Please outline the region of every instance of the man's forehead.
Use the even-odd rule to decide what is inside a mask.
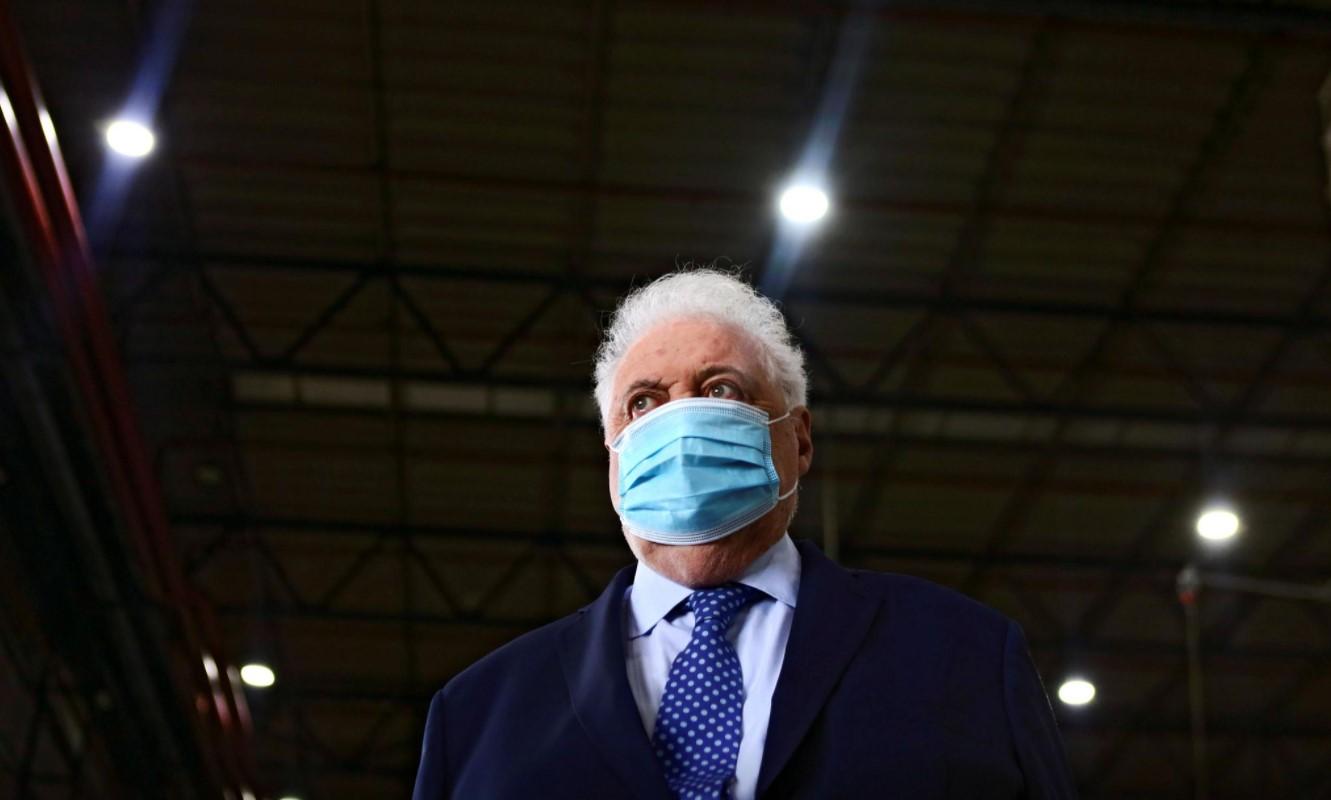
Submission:
[[[760,369],[758,350],[751,338],[730,326],[706,320],[685,320],[662,323],[654,327],[637,340],[627,351],[616,372],[616,384],[651,376],[662,377],[662,373],[694,373],[718,366],[728,366],[743,373],[757,373]]]

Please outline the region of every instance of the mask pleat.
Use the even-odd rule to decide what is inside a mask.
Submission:
[[[774,508],[780,483],[771,457],[771,439],[765,413],[739,402],[706,399],[677,400],[649,416],[616,442],[620,460],[619,479],[620,513],[629,528],[661,543],[697,543],[722,538]]]

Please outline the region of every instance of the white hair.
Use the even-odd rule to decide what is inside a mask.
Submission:
[[[594,372],[594,392],[604,425],[609,422],[614,376],[624,355],[641,336],[660,323],[685,317],[704,317],[732,326],[751,337],[757,343],[767,375],[782,392],[788,409],[808,403],[804,353],[792,335],[777,304],[734,274],[712,267],[686,269],[665,275],[627,295],[616,310],[596,354]]]

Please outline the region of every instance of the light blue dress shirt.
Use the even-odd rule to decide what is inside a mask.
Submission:
[[[742,735],[732,793],[735,800],[751,800],[755,796],[774,692],[782,665],[798,595],[801,567],[799,552],[787,533],[761,556],[736,580],[763,593],[736,616],[726,636],[738,653],[743,679]],[[694,590],[667,579],[639,560],[633,584],[626,589],[624,618],[628,680],[647,734],[651,736],[671,665],[691,639],[695,615],[681,604]],[[679,605],[679,613],[668,616]]]

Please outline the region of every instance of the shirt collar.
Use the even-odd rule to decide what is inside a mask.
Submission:
[[[629,592],[629,639],[646,634],[694,591],[659,574],[640,560],[637,565],[634,581]],[[783,603],[792,609],[796,606],[801,566],[799,553],[789,535],[785,535],[756,559],[735,581],[750,586]]]

